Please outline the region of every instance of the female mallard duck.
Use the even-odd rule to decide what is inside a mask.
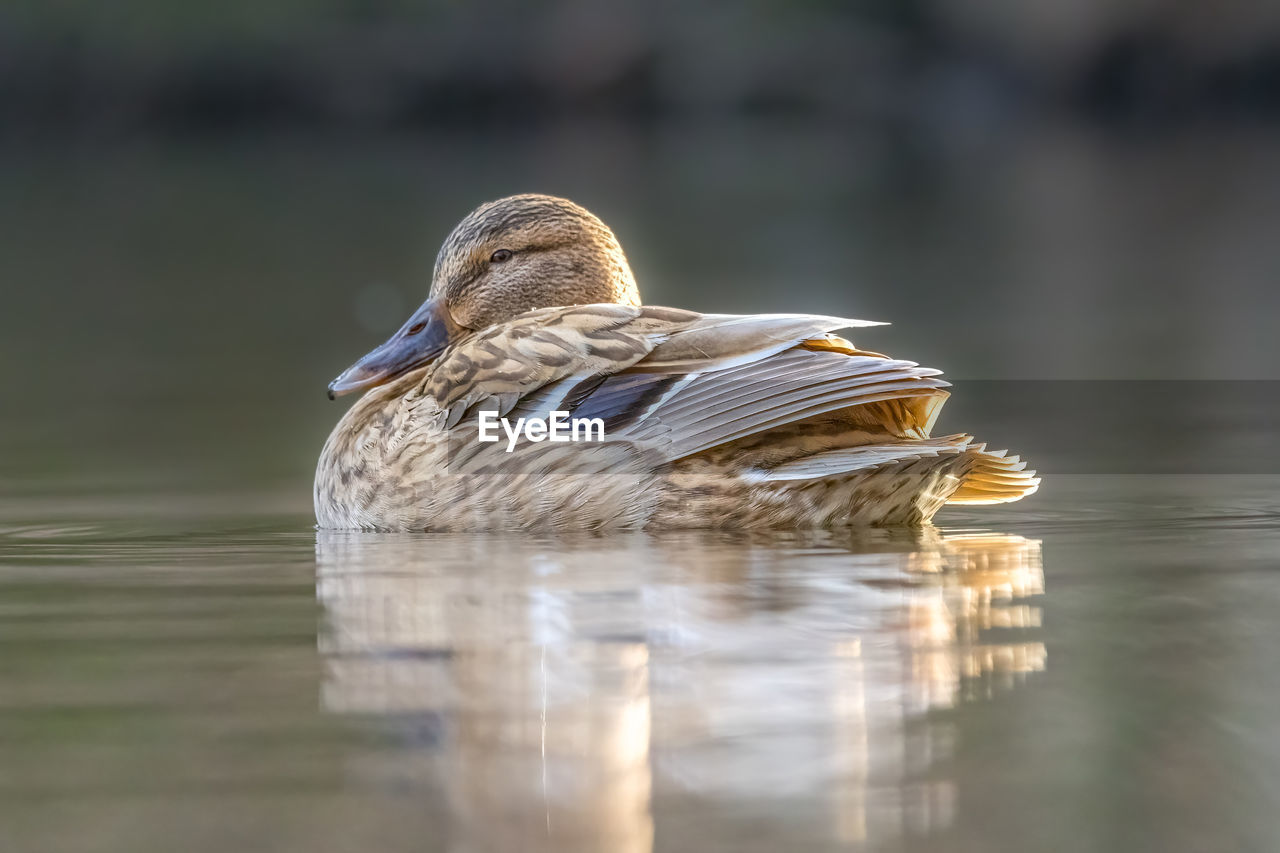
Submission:
[[[1039,480],[1015,457],[988,451],[966,434],[932,438],[929,432],[948,393],[938,371],[858,349],[833,331],[877,323],[803,314],[719,315],[643,305],[624,253],[611,230],[590,212],[566,200],[542,195],[518,195],[480,206],[453,229],[437,257],[430,297],[400,330],[331,383],[330,395],[368,391],[340,420],[321,453],[313,494],[320,527],[386,530],[467,530],[516,528],[801,527],[848,525],[911,525],[927,522],[944,503],[992,503],[1016,500],[1036,490]],[[557,411],[604,427],[581,435],[597,441],[544,441],[547,432],[530,428],[518,442],[491,428],[494,417],[546,421]]]

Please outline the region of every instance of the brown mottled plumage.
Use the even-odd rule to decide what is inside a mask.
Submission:
[[[857,349],[834,331],[872,323],[811,315],[705,315],[679,309],[643,306],[624,254],[612,232],[587,210],[561,198],[526,194],[488,203],[469,214],[446,240],[436,263],[430,299],[398,333],[334,381],[330,393],[370,389],[343,417],[323,449],[315,481],[315,508],[320,527],[390,530],[466,530],[520,528],[750,527],[921,524],[947,502],[990,503],[1016,500],[1036,490],[1039,480],[1015,457],[986,450],[966,435],[930,438],[930,428],[948,394],[936,371]],[[521,442],[508,454],[505,442],[478,442],[478,414],[484,410],[510,417],[547,417],[553,410],[604,420],[606,441],[586,443]]]

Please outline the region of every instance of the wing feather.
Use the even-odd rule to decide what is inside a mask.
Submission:
[[[811,480],[843,475],[884,465],[961,452],[972,439],[967,434],[892,444],[868,444],[834,449],[815,453],[755,474],[752,479],[756,481],[775,482]]]
[[[681,458],[736,439],[812,417],[881,401],[906,400],[918,402],[917,420],[928,420],[930,400],[939,403],[945,398],[947,383],[935,378],[939,372],[910,362],[867,356],[850,356],[837,353],[794,349],[746,365],[695,377],[675,395],[663,401],[631,429],[636,438],[644,437],[646,425],[655,423],[668,437],[670,459]],[[893,433],[889,423],[878,422],[884,431]]]

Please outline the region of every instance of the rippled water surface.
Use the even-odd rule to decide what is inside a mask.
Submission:
[[[1272,659],[1280,641],[1280,480],[1274,477],[1061,477],[1019,508],[946,514],[929,530],[767,536],[709,533],[544,538],[317,533],[293,502],[229,496],[148,501],[10,495],[0,506],[0,847],[40,851],[409,850],[695,850],[1274,849],[1279,840],[1280,674]]]

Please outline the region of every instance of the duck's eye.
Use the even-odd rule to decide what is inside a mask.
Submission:
[[[510,259],[514,253],[508,249],[498,249],[490,257],[490,263],[501,263]]]

